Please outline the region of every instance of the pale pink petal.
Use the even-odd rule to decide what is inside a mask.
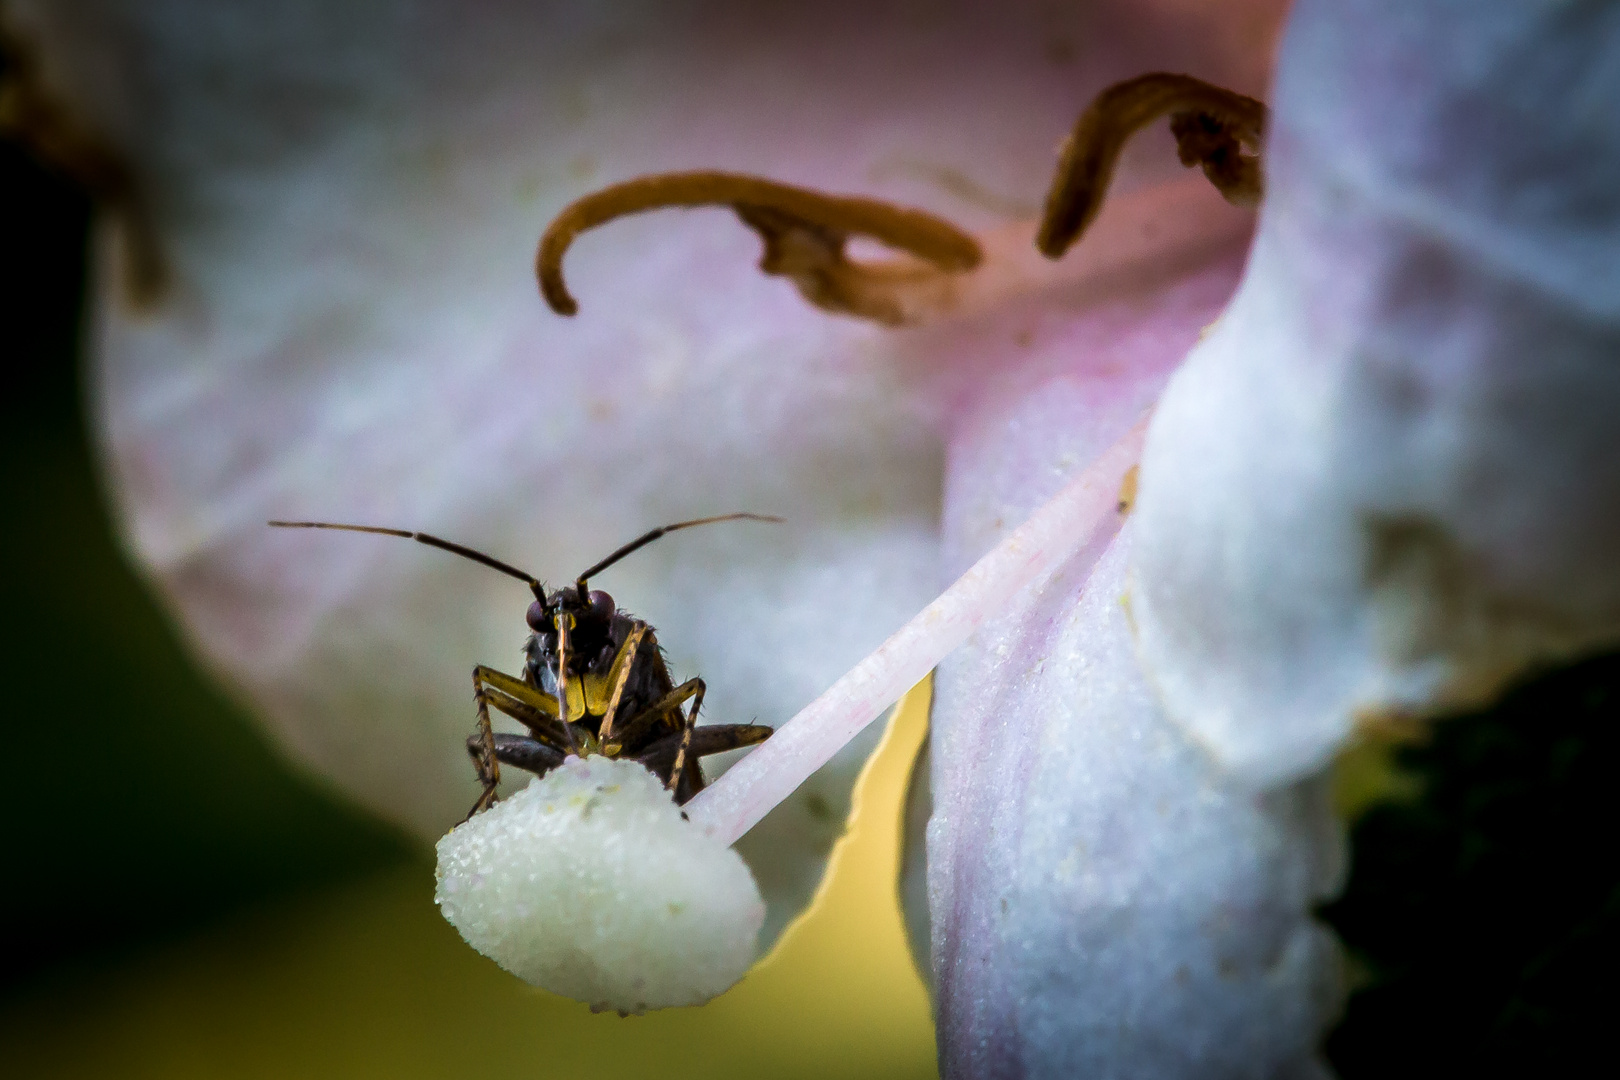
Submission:
[[[1316,1043],[1340,995],[1336,949],[1308,912],[1336,886],[1342,840],[1315,785],[1259,797],[1237,787],[1160,712],[1136,664],[1124,602],[1129,545],[1122,538],[1088,582],[1085,571],[1097,552],[1084,552],[1042,588],[1012,599],[936,676],[931,742],[933,815],[927,826],[927,877],[942,1070],[946,1076],[1138,1076],[1159,1078],[1313,1074]],[[1226,301],[1239,275],[1242,247],[1232,244],[1120,290],[1068,326],[1061,358],[1015,368],[956,418],[944,515],[948,557],[959,566],[1001,538],[1131,423]]]
[[[1014,605],[936,678],[934,816],[927,829],[941,1068],[945,1077],[1141,1077],[1156,1080],[1326,1076],[1315,1053],[1342,995],[1337,946],[1310,910],[1340,886],[1343,841],[1320,779],[1259,795],[1237,784],[1161,712],[1136,663],[1126,602],[1130,525],[1090,576],[1062,571],[1039,594]]]
[[[938,581],[938,512],[949,423],[1005,355],[1061,353],[1074,295],[1059,289],[953,336],[942,329],[897,334],[807,309],[789,286],[756,273],[757,241],[724,212],[649,215],[584,237],[567,264],[582,312],[569,322],[541,309],[528,268],[539,229],[567,200],[597,185],[657,169],[729,168],[928,206],[975,228],[995,227],[1032,210],[1047,182],[1054,144],[1092,92],[1120,77],[1169,66],[1257,90],[1276,3],[954,4],[553,3],[87,0],[7,6],[42,46],[53,85],[131,159],[151,201],[173,282],[161,307],[137,314],[121,305],[114,263],[104,262],[96,330],[96,405],[112,494],[130,542],[211,666],[257,709],[290,755],[374,809],[431,836],[463,814],[475,790],[460,743],[472,724],[468,674],[473,662],[512,663],[523,637],[521,587],[446,556],[391,539],[267,531],[267,517],[324,517],[420,528],[478,546],[557,581],[653,523],[735,509],[783,513],[788,527],[730,526],[671,539],[605,575],[600,584],[658,627],[678,674],[707,678],[709,716],[779,723],[924,604]],[[768,939],[810,894],[843,817],[860,745],[804,787],[742,845],[771,903]],[[1145,140],[1119,178],[1121,190],[1180,173],[1164,137]]]

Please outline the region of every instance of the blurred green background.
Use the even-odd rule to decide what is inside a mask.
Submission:
[[[170,625],[115,543],[85,427],[80,324],[88,207],[83,196],[8,143],[0,144],[5,363],[0,484],[5,702],[0,738],[0,805],[9,843],[0,898],[0,1060],[8,1077],[446,1077],[930,1077],[935,1068],[926,996],[908,961],[893,896],[895,825],[905,770],[924,728],[917,709],[894,726],[859,794],[861,808],[818,907],[743,984],[708,1007],[622,1020],[526,988],[465,948],[433,909],[427,854],[281,763],[245,716],[192,667]],[[1359,806],[1370,789],[1398,795],[1360,811],[1353,829],[1353,871],[1345,895],[1322,912],[1348,943],[1357,990],[1326,1051],[1346,1079],[1568,1071],[1608,1059],[1620,944],[1620,811],[1613,778],[1620,755],[1620,657],[1607,655],[1529,681],[1490,712],[1441,723],[1424,743],[1351,755],[1342,778]]]

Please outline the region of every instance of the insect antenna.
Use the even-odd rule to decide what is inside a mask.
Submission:
[[[530,574],[481,552],[426,533],[382,527],[353,524],[310,521],[272,521],[267,523],[271,527],[327,529],[394,536],[408,539],[458,555],[525,582],[543,604],[545,600],[543,588],[539,580]]]
[[[747,520],[771,523],[782,523],[785,519],[775,516],[741,512],[673,523],[655,528],[626,544],[580,574],[575,582],[581,602],[587,596],[587,579],[595,576],[630,554],[671,532],[707,524],[739,520]]]

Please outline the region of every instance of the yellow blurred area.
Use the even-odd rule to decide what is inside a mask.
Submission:
[[[926,730],[929,684],[925,681],[904,698],[857,786],[851,820],[816,902],[740,985],[708,1005],[623,1019],[529,988],[468,948],[434,908],[432,870],[422,865],[236,918],[198,937],[93,976],[61,981],[6,1006],[0,1018],[0,1058],[9,1077],[227,1078],[366,1077],[728,1078],[931,1077],[936,1075],[932,1025],[926,992],[910,961],[896,897],[900,815],[908,773]]]
[[[1334,808],[1342,821],[1352,823],[1373,807],[1395,802],[1410,803],[1421,795],[1422,785],[1418,778],[1400,767],[1395,755],[1399,748],[1426,738],[1426,728],[1361,726],[1335,757],[1331,772],[1331,792]]]

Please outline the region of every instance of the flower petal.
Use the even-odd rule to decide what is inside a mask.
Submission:
[[[1336,944],[1309,911],[1339,886],[1343,841],[1319,780],[1259,795],[1238,786],[1162,714],[1139,670],[1124,601],[1132,543],[1129,524],[1087,581],[1061,574],[985,631],[970,654],[941,669],[935,717],[935,808],[927,840],[942,1071],[945,1076],[1201,1078],[1323,1075],[1315,1047],[1341,998]]]
[[[97,401],[114,498],[131,541],[203,654],[259,710],[290,754],[374,809],[431,836],[459,817],[476,791],[460,745],[472,722],[467,670],[476,662],[516,661],[525,599],[512,584],[444,555],[383,538],[272,533],[265,519],[324,517],[428,529],[554,578],[572,574],[626,538],[663,521],[736,509],[784,513],[789,527],[728,526],[669,540],[614,569],[603,585],[658,628],[678,675],[703,674],[714,719],[779,723],[928,599],[936,581],[943,372],[968,352],[920,357],[921,342],[808,310],[784,284],[757,275],[755,240],[723,214],[696,213],[625,222],[581,240],[569,261],[586,313],[568,323],[542,311],[529,272],[534,238],[561,205],[598,183],[671,168],[727,168],[922,204],[976,227],[1002,222],[1045,187],[1052,141],[1091,91],[1144,68],[1192,64],[1253,83],[1275,2],[1242,8],[1124,4],[1057,13],[1044,4],[961,6],[926,16],[912,5],[603,4],[119,2],[16,5],[7,9],[40,42],[56,88],[133,163],[162,239],[171,287],[155,312],[125,310],[111,266],[99,309]],[[740,844],[770,903],[766,942],[812,893],[866,747],[855,746]],[[1122,186],[1178,170],[1144,150]]]
[[[1264,787],[1318,768],[1358,720],[1482,701],[1520,670],[1620,639],[1620,368],[1620,130],[1614,103],[1620,100],[1620,11],[1610,5],[1305,0],[1297,6],[1281,53],[1262,222],[1245,280],[1231,308],[1174,379],[1155,418],[1142,468],[1135,612],[1150,676],[1170,712],[1229,765]]]
[[[1088,582],[1073,568],[1017,599],[937,672],[931,742],[933,815],[927,827],[928,888],[942,1068],[946,1076],[1250,1076],[1314,1070],[1314,1043],[1338,1001],[1336,950],[1308,912],[1338,881],[1341,839],[1313,785],[1259,797],[1237,787],[1161,713],[1137,667],[1122,599],[1131,544],[1121,537]],[[1226,301],[1239,272],[1242,239],[1189,264],[1160,263],[1158,274],[1091,306],[1066,324],[1061,347],[1004,375],[995,394],[982,394],[956,418],[945,511],[948,559],[962,565],[1017,524],[1150,404],[1180,358]]]

